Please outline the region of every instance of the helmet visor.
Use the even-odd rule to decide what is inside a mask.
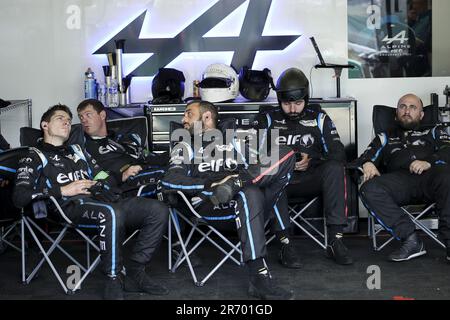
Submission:
[[[286,91],[276,91],[277,97],[281,102],[287,102],[296,101],[304,99],[307,94],[308,94],[308,90],[305,88],[300,88],[302,89],[298,89]]]
[[[198,87],[203,88],[228,88],[232,85],[232,80],[227,78],[224,78],[212,77],[210,78],[206,78],[201,81],[198,85]]]

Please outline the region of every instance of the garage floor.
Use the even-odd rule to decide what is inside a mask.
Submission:
[[[412,299],[450,299],[450,264],[445,261],[445,251],[429,240],[425,239],[428,255],[407,262],[393,263],[386,260],[387,255],[397,244],[391,244],[381,252],[375,252],[371,249],[369,239],[363,235],[350,235],[344,240],[351,251],[355,261],[353,266],[340,266],[324,257],[324,251],[307,237],[296,236],[293,241],[303,260],[304,267],[298,271],[282,268],[277,261],[278,247],[274,244],[268,246],[269,256],[267,261],[274,277],[281,285],[293,291],[296,299],[317,300],[348,300],[352,299],[373,300]],[[246,293],[247,287],[247,269],[228,262],[202,287],[195,286],[186,267],[182,267],[175,273],[169,273],[167,269],[167,244],[165,240],[153,261],[147,269],[148,273],[165,284],[170,290],[170,295],[161,297],[133,294],[127,294],[126,299],[226,300],[231,299],[236,300],[249,299]],[[20,254],[13,250],[7,250],[0,258],[0,299],[89,299],[101,299],[103,275],[97,270],[83,283],[82,290],[71,296],[66,296],[46,264],[39,273],[39,277],[27,285],[20,284]],[[204,246],[198,253],[204,265],[197,270],[204,275],[208,267],[219,258],[214,247]],[[373,273],[371,266],[378,266],[380,270],[380,289],[368,290],[367,282],[374,284],[373,277],[367,281]],[[70,242],[63,245],[81,258],[85,247],[79,242]],[[71,263],[63,256],[58,254],[54,256],[57,266],[62,270]]]

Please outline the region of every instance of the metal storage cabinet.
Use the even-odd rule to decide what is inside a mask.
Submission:
[[[312,99],[311,103],[319,103],[335,123],[346,150],[348,161],[357,158],[357,139],[356,120],[357,104],[356,100],[342,99],[325,100],[319,99]],[[150,117],[150,133],[154,151],[163,151],[168,150],[170,137],[169,136],[169,125],[171,121],[180,122],[183,116],[186,104],[165,104],[161,105],[145,105],[146,114]],[[227,103],[216,103],[219,109],[219,114],[221,118],[225,118],[232,117],[237,119],[237,125],[244,127],[250,125],[262,108],[276,107],[279,103],[275,100],[271,100],[260,102],[247,102],[247,101]]]

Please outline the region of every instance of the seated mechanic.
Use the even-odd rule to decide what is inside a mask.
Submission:
[[[438,125],[433,128],[421,128],[421,121],[424,115],[422,100],[414,94],[407,94],[399,99],[396,112],[396,121],[398,125],[395,129],[377,135],[363,154],[355,161],[356,165],[362,167],[364,174],[363,178],[364,182],[360,190],[361,198],[371,214],[382,224],[385,229],[401,242],[400,248],[389,255],[389,260],[399,262],[418,257],[426,254],[424,244],[415,230],[415,225],[399,207],[418,201],[429,201],[436,202],[436,209],[439,215],[439,225],[440,237],[447,247],[447,260],[450,260],[449,242],[450,238],[450,169],[448,164],[450,160],[450,138],[444,127]],[[380,172],[379,168],[383,168],[385,173]]]
[[[261,114],[254,124],[260,129],[265,129],[267,134],[265,139],[271,140],[271,130],[279,129],[279,137],[274,139],[275,143],[291,147],[296,153],[297,160],[292,178],[284,196],[287,208],[287,197],[299,197],[312,198],[321,194],[323,200],[324,212],[327,219],[327,229],[329,242],[326,251],[328,257],[333,259],[336,263],[344,265],[352,264],[353,260],[342,240],[344,227],[347,223],[347,213],[345,172],[344,167],[346,159],[345,152],[336,128],[333,122],[326,113],[312,109],[309,104],[309,82],[301,70],[294,68],[289,68],[282,73],[277,81],[276,92],[280,108]],[[288,228],[290,223],[288,209],[279,211]],[[293,259],[285,259],[286,264]]]
[[[197,211],[212,224],[231,224],[236,226],[243,252],[243,259],[249,270],[249,295],[262,299],[288,299],[292,297],[292,293],[275,285],[263,260],[266,255],[264,224],[265,206],[274,207],[292,172],[295,158],[293,151],[285,147],[279,149],[279,157],[270,162],[266,160],[250,164],[249,149],[235,138],[236,131],[231,127],[228,132],[218,130],[218,111],[212,103],[205,101],[193,101],[187,105],[182,122],[186,130],[180,129],[185,135],[182,141],[174,145],[168,170],[161,180],[162,196],[178,190],[182,191],[198,204]],[[224,136],[232,137],[231,141],[225,141]],[[179,141],[172,132],[172,140]],[[226,121],[221,121],[222,128]]]
[[[113,191],[116,184],[114,177],[105,172],[77,145],[65,145],[71,130],[72,113],[66,105],[57,105],[48,109],[43,115],[40,122],[44,140],[22,160],[17,171],[13,195],[13,202],[18,207],[23,207],[33,201],[44,200],[52,196],[56,199],[69,219],[75,224],[93,224],[98,225],[102,269],[106,275],[103,298],[108,299],[123,299],[124,295],[123,291],[142,292],[158,295],[168,294],[168,290],[163,286],[154,282],[144,270],[160,243],[165,231],[169,213],[167,206],[157,200],[145,198],[135,198],[121,199],[120,194]],[[126,230],[140,230],[128,261],[126,263],[126,276],[122,285],[122,270],[124,266],[122,246]]]
[[[86,150],[98,163],[103,168],[109,171],[109,173],[115,176],[116,180],[122,182],[122,188],[132,188],[137,186],[149,184],[154,186],[151,191],[146,188],[146,192],[154,193],[157,181],[159,180],[168,164],[169,158],[168,153],[160,154],[156,154],[147,152],[142,144],[142,139],[136,134],[117,134],[108,130],[106,119],[107,117],[105,109],[103,105],[100,101],[93,99],[89,99],[81,102],[77,108],[78,115],[86,138],[85,145]]]

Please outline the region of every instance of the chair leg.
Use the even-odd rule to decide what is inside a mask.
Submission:
[[[75,285],[73,289],[68,290],[68,292],[66,293],[72,294],[74,293],[81,288],[81,285],[86,278],[96,267],[99,263],[101,258],[99,254],[97,257],[92,263],[80,279]]]
[[[196,286],[203,286],[216,271],[229,259],[233,260],[237,265],[242,265],[242,250],[240,248],[240,242],[234,244],[225,237],[211,225],[207,225],[209,230],[206,233],[199,229],[198,225],[193,223],[181,214],[178,215],[192,228],[185,241],[182,238],[178,223],[176,223],[177,219],[177,215],[171,209],[171,218],[181,245],[183,250],[183,257],[180,256],[172,267],[171,271],[174,272],[183,261],[185,258],[189,266],[192,277]],[[220,261],[203,279],[199,281],[191,264],[189,257],[198,247],[205,239],[212,244],[222,252],[224,256]],[[202,237],[188,252],[187,247],[192,239],[193,233],[196,231],[201,234]],[[223,241],[232,248],[228,251],[223,248],[209,236],[213,233]],[[239,262],[233,255],[236,251],[241,257]]]
[[[419,219],[422,216],[434,206],[434,204],[427,208],[417,216],[413,216],[410,212],[403,208],[404,212],[408,215],[414,224],[424,232],[432,239],[442,247],[445,249],[446,247],[444,243],[440,241],[437,235],[423,224]]]
[[[196,275],[193,268],[188,254],[182,238],[180,228],[178,224],[177,226],[175,214],[172,208],[170,208],[170,218],[171,218],[180,243],[182,249],[187,261],[190,272],[195,284],[199,283],[198,282]]]
[[[61,247],[60,242],[54,242],[57,241],[52,238],[35,223],[32,219],[26,218],[27,222],[32,224],[46,239],[52,243],[56,243],[55,244],[58,249],[62,253],[70,260],[80,268],[84,273],[87,269],[71,255],[64,249]],[[68,227],[66,224],[62,232],[66,233]],[[89,241],[87,237],[86,236],[85,240]],[[80,230],[74,229],[78,231]]]
[[[26,265],[25,246],[25,224],[24,220],[25,218],[23,215],[21,218],[21,253],[22,261],[21,259],[22,275],[22,283],[25,284],[26,282]]]
[[[192,227],[190,234],[185,242],[186,247],[187,246],[190,239],[195,231],[202,235],[202,239],[199,241],[204,242],[202,241],[206,240],[216,247],[221,252],[225,254],[229,253],[218,244],[209,237],[209,235],[213,232],[217,235],[222,238],[222,240],[230,246],[232,247],[234,246],[229,240],[222,236],[220,232],[218,232],[215,228],[210,225],[206,225],[209,229],[210,230],[206,233],[199,229],[197,225],[194,224],[188,219],[182,215],[179,216],[186,222],[186,223]],[[230,259],[234,261],[237,265],[241,265],[240,261],[239,261],[231,255]],[[189,251],[189,255],[193,251],[192,249]],[[199,243],[194,247],[198,247]],[[239,248],[237,252],[240,252]]]
[[[168,266],[169,272],[172,268],[172,222],[170,217],[168,220]]]
[[[13,248],[14,249],[19,252],[21,251],[21,249],[9,241],[7,238],[11,232],[15,230],[18,224],[20,224],[20,221],[15,221],[14,223],[6,228],[6,232],[4,227],[2,227],[1,237],[1,241],[8,246]]]
[[[36,244],[39,248],[44,257],[43,258],[48,264],[52,270],[55,276],[59,282],[65,293],[67,294],[68,290],[61,278],[55,267],[49,258],[48,254],[43,247],[33,230],[26,217],[25,217],[24,221],[26,226],[28,230],[32,236]],[[26,281],[27,285],[34,275],[37,271],[41,264],[32,272],[32,273]],[[55,243],[52,245],[53,249],[57,246],[56,245]],[[49,251],[49,253],[54,250]]]
[[[325,250],[328,244],[328,239],[326,227],[326,218],[324,215],[322,219],[323,223],[323,233],[319,230],[306,219],[302,215],[307,209],[319,199],[318,197],[315,197],[299,210],[296,208],[300,205],[298,203],[288,207],[290,214],[290,221],[311,238],[315,242]],[[298,219],[312,229],[312,232],[308,231],[308,229],[301,225]]]
[[[374,217],[370,215],[368,218],[371,221],[367,224],[370,225],[370,230],[369,232],[372,236],[372,246],[374,251],[380,251],[386,246],[394,240],[394,237],[392,236],[381,244],[378,243],[377,235],[383,230],[382,226],[377,229],[377,226]]]

